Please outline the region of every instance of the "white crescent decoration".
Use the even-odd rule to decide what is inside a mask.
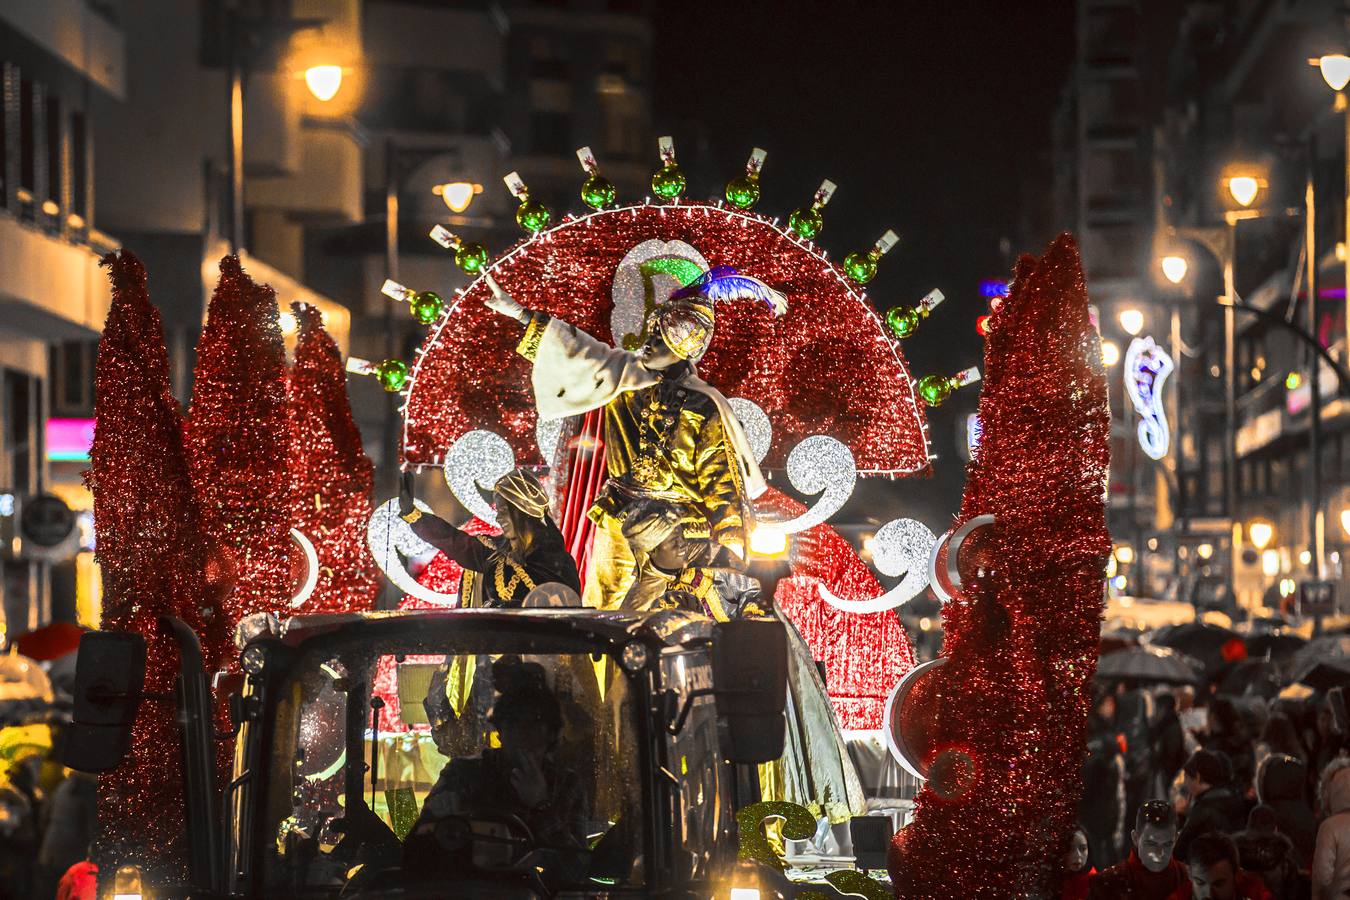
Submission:
[[[772,436],[772,427],[769,418],[760,406],[751,400],[737,397],[728,399],[728,402],[738,418],[757,463],[762,462],[771,446]]]
[[[473,430],[464,434],[449,449],[444,460],[443,473],[447,485],[458,501],[473,515],[493,526],[498,524],[494,507],[481,496],[479,487],[490,490],[498,479],[515,468],[514,452],[506,440],[494,432],[483,430]]]
[[[458,593],[443,594],[418,583],[405,568],[399,554],[410,557],[428,555],[436,551],[433,546],[417,537],[398,514],[399,499],[395,498],[382,504],[374,510],[368,523],[367,534],[368,545],[375,560],[390,581],[404,593],[437,605],[452,606],[458,602]],[[419,500],[414,500],[415,506],[424,512],[431,512],[430,506]]]
[[[873,562],[878,571],[890,576],[904,576],[900,582],[880,596],[872,599],[856,601],[838,598],[822,583],[818,583],[818,592],[826,602],[842,611],[859,614],[880,612],[901,606],[922,592],[928,584],[928,563],[931,549],[938,540],[927,526],[917,520],[902,518],[886,523],[878,529],[871,543]]]
[[[290,605],[292,609],[299,609],[312,594],[316,587],[319,573],[319,563],[315,547],[306,535],[293,526],[290,530],[290,536],[300,546],[306,561],[306,577],[296,594],[291,598]]]
[[[931,586],[941,602],[945,604],[958,597],[963,587],[958,566],[960,548],[966,539],[979,528],[994,525],[995,517],[991,514],[984,514],[970,519],[956,529],[945,534],[932,545],[928,567]],[[955,596],[947,587],[954,589]]]
[[[889,695],[885,704],[882,731],[885,742],[892,756],[905,770],[918,779],[926,780],[926,770],[921,760],[914,758],[899,728],[901,711],[904,703],[913,687],[922,676],[947,663],[947,657],[939,657],[913,668],[903,676]]]
[[[786,467],[789,480],[795,489],[806,494],[821,494],[816,503],[800,515],[784,522],[760,526],[789,534],[800,532],[825,522],[842,508],[851,495],[857,480],[857,467],[852,453],[846,445],[834,438],[824,435],[814,435],[800,442],[789,454]]]

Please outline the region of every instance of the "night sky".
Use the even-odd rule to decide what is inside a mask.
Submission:
[[[982,361],[983,344],[973,323],[988,307],[977,291],[980,279],[1005,276],[1018,252],[1039,252],[1063,224],[1026,204],[1044,203],[1049,191],[1051,118],[1074,55],[1072,0],[1015,2],[764,3],[695,1],[665,5],[657,20],[653,67],[657,134],[673,134],[694,195],[714,191],[742,166],[753,145],[768,150],[758,210],[782,216],[808,199],[825,176],[839,184],[820,241],[835,258],[871,244],[888,226],[900,233],[903,242],[883,260],[868,292],[880,306],[911,304],[933,287],[941,287],[948,300],[904,347],[915,377],[934,371],[950,374]],[[935,479],[864,483],[843,518],[911,516],[942,531],[958,507],[965,471],[956,451],[955,422],[973,409],[977,391],[968,387],[929,416],[933,450],[939,457]],[[1028,215],[1039,224],[1035,235],[1026,235]],[[1013,256],[1000,249],[1005,238]]]

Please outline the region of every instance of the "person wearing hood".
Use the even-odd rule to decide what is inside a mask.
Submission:
[[[1310,865],[1316,841],[1317,821],[1312,809],[1305,797],[1307,778],[1306,765],[1300,760],[1288,755],[1275,753],[1263,760],[1257,778],[1257,794],[1259,802],[1272,808],[1275,819],[1276,829],[1292,842],[1300,866],[1306,868]]]
[[[1187,863],[1191,843],[1202,834],[1213,831],[1229,834],[1237,832],[1244,827],[1247,819],[1248,803],[1234,786],[1231,764],[1223,754],[1202,748],[1194,753],[1183,768],[1190,804],[1184,825],[1178,837],[1175,851],[1178,858]]]
[[[1311,869],[1312,889],[1312,900],[1338,900],[1350,893],[1350,757],[1341,756],[1332,760],[1323,771],[1320,790],[1321,810],[1325,817],[1318,828]]]
[[[447,521],[414,506],[410,476],[405,474],[400,491],[400,513],[415,534],[464,568],[460,591],[461,606],[519,608],[534,587],[547,583],[560,583],[579,593],[580,583],[577,568],[549,511],[548,496],[537,478],[525,469],[517,469],[502,476],[494,485],[493,496],[501,533],[497,536],[468,534]]]

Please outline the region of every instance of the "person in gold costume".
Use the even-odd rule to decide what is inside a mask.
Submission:
[[[717,268],[660,304],[648,320],[646,340],[637,352],[615,348],[558,319],[522,308],[488,275],[491,308],[526,325],[517,351],[533,363],[531,379],[540,418],[557,419],[603,408],[607,480],[589,514],[597,527],[583,594],[584,605],[605,609],[649,609],[666,592],[659,578],[641,578],[641,574],[660,574],[659,564],[624,532],[631,513],[659,501],[675,511],[691,564],[669,578],[710,573],[711,568],[741,569],[753,516],[751,503],[766,487],[739,422],[724,396],[697,376],[696,364],[711,343],[716,299],[760,296],[778,310],[783,297],[756,280]],[[633,590],[638,581],[651,588]]]

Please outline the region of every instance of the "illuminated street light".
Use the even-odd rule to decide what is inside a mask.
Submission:
[[[1248,534],[1252,544],[1258,550],[1264,551],[1270,543],[1274,536],[1274,526],[1269,522],[1262,520],[1253,520],[1247,525]]]
[[[1261,558],[1262,572],[1268,577],[1272,577],[1280,573],[1280,556],[1278,551],[1274,549],[1269,549],[1262,552]]]
[[[1184,257],[1174,255],[1165,257],[1161,261],[1161,267],[1166,278],[1173,284],[1179,284],[1185,279],[1188,268],[1188,262]]]
[[[1115,557],[1121,564],[1128,565],[1134,561],[1134,552],[1131,546],[1126,543],[1116,548],[1115,553]]]
[[[1350,536],[1350,508],[1341,510],[1340,519],[1343,529],[1348,536]]]
[[[341,66],[333,65],[319,65],[308,68],[304,74],[306,83],[312,95],[321,102],[329,102],[338,93],[343,79],[343,71]]]
[[[1212,557],[1214,548],[1212,544],[1208,543],[1202,543],[1197,548],[1197,555],[1203,560],[1207,560]]]
[[[284,335],[289,336],[295,334],[298,329],[298,321],[296,316],[290,312],[281,312],[278,317],[278,321],[280,329]]]
[[[1330,54],[1319,57],[1315,62],[1319,69],[1325,82],[1333,91],[1341,91],[1350,81],[1350,57],[1343,54]]]
[[[1261,186],[1257,178],[1250,176],[1237,176],[1227,179],[1228,192],[1241,207],[1249,207],[1254,200]]]
[[[1107,367],[1112,367],[1118,363],[1120,358],[1120,349],[1114,342],[1107,340],[1103,340],[1101,346],[1103,363]]]
[[[435,185],[432,189],[433,193],[441,197],[447,207],[454,213],[462,213],[469,207],[475,195],[481,193],[484,188],[481,184],[460,181]]]
[[[1121,311],[1118,318],[1122,328],[1131,336],[1136,336],[1142,331],[1144,324],[1144,316],[1143,312],[1137,309],[1130,308]]]

